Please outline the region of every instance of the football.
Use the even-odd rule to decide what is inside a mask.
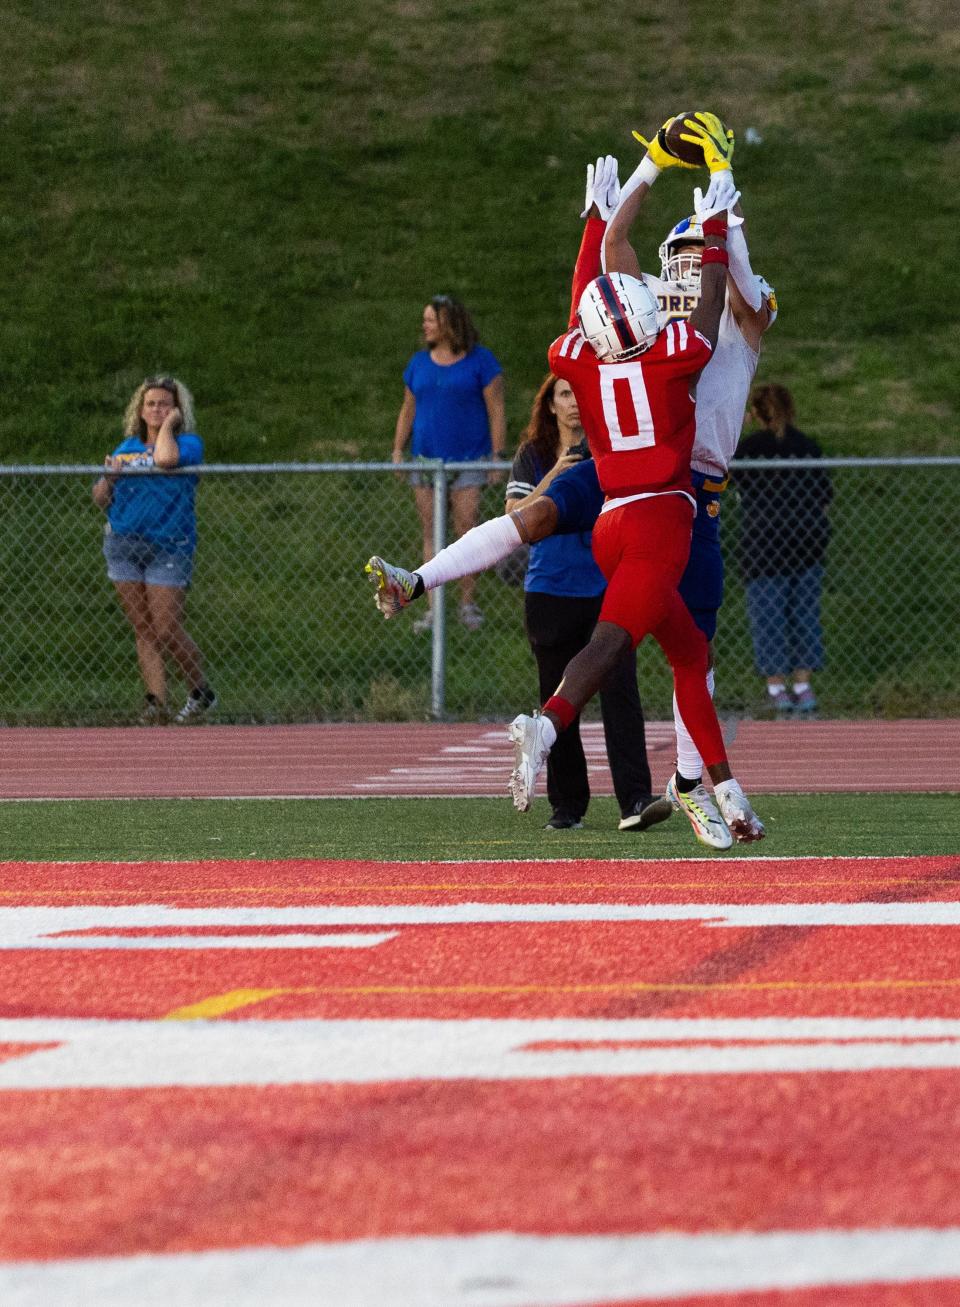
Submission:
[[[686,118],[694,119],[693,111],[677,113],[666,132],[662,127],[659,132],[659,142],[662,148],[675,157],[687,163],[703,166],[705,162],[702,147],[682,139],[682,135],[689,134],[689,129],[683,124]]]

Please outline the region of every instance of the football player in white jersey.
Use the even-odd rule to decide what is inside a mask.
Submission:
[[[723,589],[723,566],[719,543],[720,497],[727,484],[729,464],[737,447],[750,389],[757,367],[762,336],[775,320],[777,308],[773,290],[751,267],[739,201],[729,212],[727,293],[717,345],[696,386],[696,431],[691,463],[697,506],[689,563],[680,585],[680,593],[710,644],[709,689],[714,691],[713,642]],[[678,222],[660,246],[661,277],[642,273],[629,234],[651,186],[665,167],[693,167],[667,150],[665,137],[673,119],[669,119],[650,141],[633,133],[648,148],[643,160],[625,184],[604,236],[602,260],[605,269],[642,277],[657,295],[663,322],[687,317],[698,302],[703,235],[697,215],[711,212],[736,195],[732,173],[733,137],[713,114],[699,113],[685,120],[686,139],[701,145],[712,180],[705,198],[695,191],[695,214]],[[675,805],[685,812],[696,832],[713,805],[701,783],[702,761],[673,701],[678,749],[678,769],[667,790]]]

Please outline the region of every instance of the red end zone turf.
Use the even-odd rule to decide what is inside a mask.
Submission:
[[[960,1287],[960,862],[947,858],[424,864],[309,861],[157,864],[0,864],[0,1256],[0,1288],[10,1301],[23,1273],[54,1301],[56,1274],[79,1276],[96,1302],[114,1303],[108,1278],[135,1253],[162,1255],[141,1273],[178,1301],[241,1303],[244,1284],[276,1302],[284,1256],[300,1258],[297,1283],[361,1302],[399,1303],[402,1253],[418,1283],[464,1267],[428,1304],[666,1302],[754,1307],[946,1302]],[[230,1252],[204,1297],[191,1297],[196,1255]],[[484,1298],[468,1288],[488,1277],[483,1257],[496,1257],[504,1285]]]

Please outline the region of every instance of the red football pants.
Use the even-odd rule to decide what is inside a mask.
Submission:
[[[679,712],[706,766],[727,761],[721,731],[707,686],[708,644],[676,590],[688,560],[693,513],[692,504],[682,495],[668,494],[637,500],[601,515],[593,531],[593,555],[608,583],[599,619],[625,628],[635,646],[651,633],[670,661]]]

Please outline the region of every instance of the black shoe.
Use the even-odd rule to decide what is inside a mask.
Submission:
[[[174,721],[178,724],[184,724],[198,721],[217,706],[217,696],[211,687],[205,685],[191,691],[184,706],[176,715]]]
[[[545,824],[544,829],[549,830],[582,829],[583,825],[582,819],[571,814],[559,810],[554,812],[549,821]]]
[[[642,831],[670,817],[673,811],[673,806],[670,800],[663,796],[654,797],[648,794],[637,801],[631,811],[623,816],[618,826],[619,831]]]

